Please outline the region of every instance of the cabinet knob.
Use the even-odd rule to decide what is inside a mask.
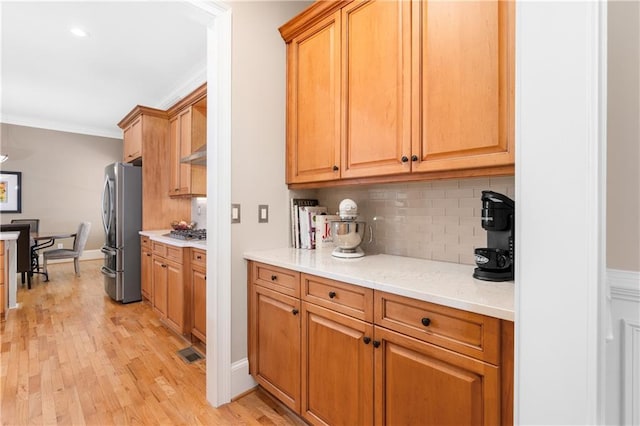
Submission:
[[[380,345],[380,341],[375,341],[374,339],[373,344],[374,348],[378,348]]]
[[[277,280],[277,276],[275,275],[271,275],[271,279],[272,281],[276,281]]]
[[[334,172],[339,170],[339,167],[336,165],[334,165],[332,169],[333,169]]]
[[[161,266],[162,268],[166,268],[168,266],[166,264],[162,264]]]
[[[413,156],[412,154],[411,160],[415,162],[416,161],[418,161],[418,156],[414,154]]]
[[[429,318],[426,317],[421,319],[422,325],[426,327],[430,325],[431,321]]]
[[[151,255],[151,253],[146,253],[146,256],[150,257]]]
[[[407,156],[402,156],[401,158],[401,162],[405,163],[409,161],[409,160]]]
[[[371,338],[367,336],[365,336],[364,338],[363,336],[363,341],[365,344],[369,344],[371,342]]]
[[[299,313],[298,309],[293,309],[292,312],[293,315],[297,315]]]
[[[336,293],[334,291],[330,291],[328,294],[328,296],[332,299],[336,297]]]

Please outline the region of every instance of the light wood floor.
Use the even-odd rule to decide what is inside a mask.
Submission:
[[[185,425],[244,424],[301,424],[298,420],[272,401],[263,391],[257,391],[218,409],[212,408],[205,400],[205,360],[187,364],[175,353],[189,344],[175,336],[162,325],[147,304],[139,303],[124,305],[112,302],[104,293],[100,271],[101,261],[81,262],[82,277],[75,277],[71,263],[50,265],[50,282],[46,283],[36,276],[31,291],[19,285],[18,296],[19,308],[10,310],[8,320],[0,325],[0,423],[4,425],[48,424],[122,425],[133,424],[181,424]]]

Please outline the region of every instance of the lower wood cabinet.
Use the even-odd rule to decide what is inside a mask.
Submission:
[[[206,345],[206,266],[206,251],[191,248],[191,264],[192,310],[191,335]]]
[[[151,243],[149,237],[143,236],[141,238],[141,291],[142,297],[146,300],[153,301],[153,293],[152,280],[151,276],[153,263],[152,260]]]
[[[255,262],[249,262],[248,287],[249,358],[250,372],[259,384],[311,424],[326,425],[346,424],[351,425],[510,425],[513,418],[513,323],[477,314],[373,290]],[[282,277],[297,285],[281,286]]]
[[[194,342],[198,341],[206,345],[206,250],[188,247],[180,247],[151,240],[146,236],[141,236],[141,287],[143,296],[152,306],[166,325],[176,332],[190,338]],[[204,351],[204,346],[199,348]]]
[[[403,425],[500,425],[500,394],[499,367],[459,354],[386,329],[376,326],[374,341],[379,346],[376,350],[375,363],[375,412],[376,424]]]
[[[365,425],[373,423],[373,369],[374,353],[372,345],[373,325],[307,302],[303,302],[302,333],[302,398],[301,415],[312,424],[334,425],[338,424],[353,425]]]
[[[258,383],[295,412],[300,413],[300,317],[300,301],[295,298],[255,284],[251,296],[252,311],[253,317],[251,335],[253,343],[251,348],[255,351],[250,362],[250,372]]]

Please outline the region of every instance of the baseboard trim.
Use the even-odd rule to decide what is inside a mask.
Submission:
[[[640,303],[640,271],[630,271],[611,269],[607,269],[607,277],[612,299],[625,300]]]
[[[231,364],[231,391],[232,399],[239,396],[256,387],[257,383],[249,373],[249,368],[248,359],[244,358]]]
[[[102,259],[104,256],[100,249],[95,249],[93,250],[85,250],[81,256],[79,261],[91,260],[95,260]],[[72,262],[74,259],[57,259],[48,261],[49,264],[62,263]],[[42,255],[41,254],[39,260],[41,265],[43,262]]]

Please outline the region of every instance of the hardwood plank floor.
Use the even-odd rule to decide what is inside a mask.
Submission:
[[[147,303],[120,304],[113,302],[104,293],[100,267],[103,261],[86,261],[81,263],[81,277],[74,276],[72,263],[50,265],[50,281],[46,283],[36,276],[31,291],[18,284],[19,308],[10,310],[7,321],[0,324],[0,424],[7,425],[46,424],[111,425],[147,424],[218,425],[244,424],[257,425],[278,425],[301,424],[300,420],[284,409],[260,389],[218,409],[211,407],[205,399],[205,359],[188,365],[177,355],[177,351],[189,346],[188,342],[175,335],[163,325]]]

